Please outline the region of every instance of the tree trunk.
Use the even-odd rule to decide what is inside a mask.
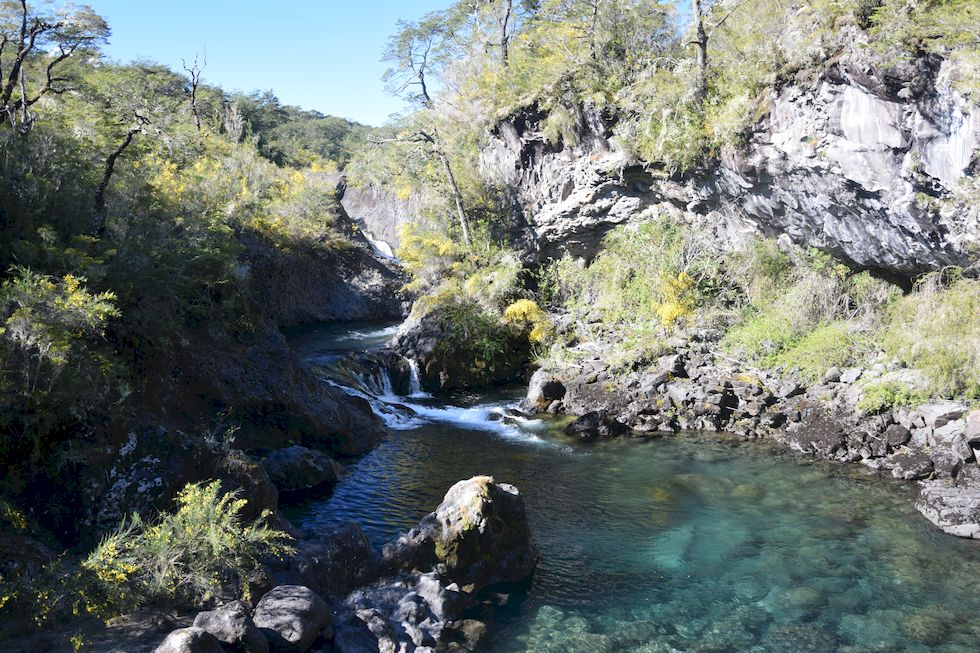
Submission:
[[[598,61],[597,43],[596,43],[600,0],[593,0],[592,5],[592,11],[590,37],[590,55],[593,61]]]
[[[692,0],[692,18],[695,22],[695,39],[692,43],[697,47],[696,58],[696,66],[694,96],[695,103],[701,106],[707,94],[708,38],[704,25],[703,15],[701,9],[700,0]]]
[[[107,157],[104,168],[104,174],[96,192],[94,204],[96,212],[95,234],[100,236],[104,234],[105,228],[105,195],[113,173],[116,162],[133,140],[136,135],[142,131],[145,122],[141,120],[138,124],[129,129],[123,142]]]
[[[509,33],[508,35],[509,24],[513,9],[513,0],[504,0],[504,14],[500,22],[501,28],[500,42],[501,52],[501,63],[503,68],[507,68],[509,61]]]
[[[465,245],[469,250],[471,247],[471,243],[468,225],[468,221],[463,206],[462,197],[453,173],[449,159],[437,143],[436,148],[437,154],[441,161],[454,198],[458,218],[461,228]]]

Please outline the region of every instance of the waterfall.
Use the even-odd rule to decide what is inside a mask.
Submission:
[[[416,398],[431,398],[430,394],[426,393],[422,390],[420,374],[418,364],[413,358],[405,358],[409,368],[409,397]]]

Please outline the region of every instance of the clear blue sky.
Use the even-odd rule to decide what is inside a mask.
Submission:
[[[208,54],[204,80],[231,90],[271,89],[283,102],[377,126],[402,107],[401,102],[387,95],[380,78],[387,66],[380,62],[382,50],[398,19],[415,19],[428,12],[448,6],[451,0],[280,0],[261,2],[257,0],[80,0],[108,19],[113,33],[106,51],[111,58],[126,62],[142,57],[180,69],[181,57],[190,61],[198,51]]]

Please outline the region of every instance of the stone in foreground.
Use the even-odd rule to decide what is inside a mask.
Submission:
[[[325,626],[331,623],[331,613],[326,603],[309,588],[297,585],[282,585],[273,589],[263,596],[256,607],[254,615],[254,622],[265,634],[273,650],[304,652],[309,649]]]
[[[204,629],[196,627],[174,630],[167,637],[154,651],[154,653],[224,653],[221,643]]]
[[[245,605],[240,601],[235,601],[218,607],[214,610],[199,613],[194,620],[194,627],[203,629],[222,643],[226,644],[249,653],[266,653],[269,649],[268,643],[265,637],[252,620]]]

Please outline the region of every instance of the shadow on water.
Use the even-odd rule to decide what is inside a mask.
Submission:
[[[397,398],[415,420],[353,466],[330,498],[303,506],[290,515],[305,528],[327,529],[349,518],[360,523],[377,546],[414,525],[438,504],[454,481],[485,473],[521,488],[542,559],[529,585],[509,604],[492,612],[493,635],[485,649],[492,652],[585,653],[696,651],[977,651],[980,638],[979,550],[975,544],[934,531],[913,509],[914,487],[872,476],[866,470],[799,458],[765,443],[744,443],[722,435],[690,433],[651,441],[621,440],[585,445],[568,440],[554,421],[509,419],[506,407],[518,399],[521,388],[480,397],[373,398],[390,407]],[[333,336],[306,333],[302,351],[330,354]],[[340,336],[344,348],[353,338]]]

